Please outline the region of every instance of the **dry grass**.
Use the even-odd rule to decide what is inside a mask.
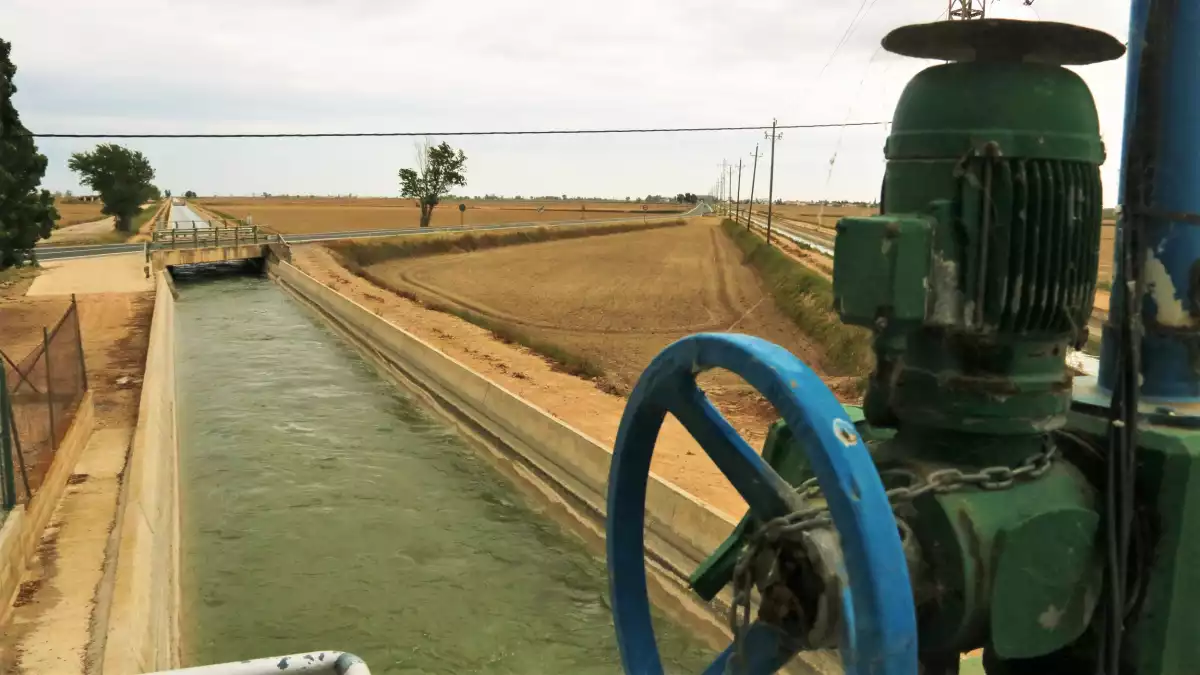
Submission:
[[[101,212],[103,204],[99,202],[70,202],[59,199],[54,204],[59,214],[59,219],[55,222],[55,227],[61,227],[100,220],[106,217]]]
[[[761,274],[779,310],[805,329],[823,349],[825,370],[836,374],[862,376],[868,374],[874,364],[870,332],[864,329],[843,324],[833,309],[833,296],[831,280],[774,247],[766,244],[765,240],[726,218],[721,227],[735,243],[747,262]]]
[[[240,219],[252,216],[254,223],[285,234],[303,234],[320,232],[419,227],[420,211],[411,200],[376,198],[350,199],[316,198],[310,199],[278,198],[212,198],[197,201],[200,206],[219,216]],[[691,205],[652,204],[644,212],[639,202],[591,202],[510,200],[500,201],[466,200],[467,210],[462,215],[462,224],[471,225],[588,219],[605,220],[630,216],[638,217],[645,212],[651,216],[685,212]],[[435,208],[432,227],[458,226],[460,222],[459,201],[447,201]]]
[[[614,392],[627,392],[653,356],[679,337],[705,331],[732,331],[758,335],[784,346],[812,365],[824,365],[823,354],[810,335],[776,307],[754,268],[741,264],[741,254],[713,219],[696,218],[682,227],[655,228],[609,236],[578,238],[443,255],[393,258],[359,267],[356,271],[374,283],[440,311],[447,311],[487,328],[502,339],[521,343],[564,364],[567,371],[591,377],[603,374],[605,387]],[[712,384],[738,401],[745,396],[744,384],[729,374],[714,375]],[[852,398],[858,378],[832,378],[831,386]]]

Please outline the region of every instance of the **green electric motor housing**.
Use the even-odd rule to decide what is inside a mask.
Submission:
[[[851,415],[874,460],[900,521],[918,614],[920,659],[933,672],[956,668],[959,653],[983,647],[994,672],[1067,653],[1087,637],[1100,591],[1101,563],[1094,550],[1101,502],[1093,475],[1076,464],[1077,447],[1064,440],[1073,379],[1066,365],[1067,350],[1086,343],[1097,274],[1102,214],[1100,166],[1106,157],[1094,101],[1084,81],[1063,65],[1111,60],[1124,52],[1118,40],[1090,29],[1048,22],[984,20],[916,25],[895,29],[883,42],[890,52],[945,61],[915,75],[898,102],[885,152],[886,164],[879,216],[843,218],[838,225],[834,262],[834,298],[843,322],[873,329],[877,359],[860,415]],[[693,589],[711,600],[726,584],[758,524],[748,515],[721,548],[692,576]],[[783,479],[798,487],[814,477],[801,438],[781,423],[773,428],[761,454]],[[799,580],[791,590],[813,607],[830,606],[823,595]],[[819,509],[822,499],[805,487],[802,499]],[[813,647],[828,647],[837,641],[813,639]]]
[[[1066,348],[1084,344],[1094,296],[1102,212],[1099,167],[1105,156],[1094,101],[1085,83],[1073,72],[1057,65],[1000,60],[941,64],[918,73],[901,96],[885,151],[887,161],[880,216],[842,219],[837,228],[833,295],[843,321],[876,330],[878,367],[870,383],[865,412],[872,423],[892,427],[903,421],[920,427],[978,433],[1021,434],[1061,427],[1070,403],[1070,380],[1065,365]]]

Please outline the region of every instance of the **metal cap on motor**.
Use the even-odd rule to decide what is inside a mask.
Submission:
[[[1118,59],[1125,53],[1125,47],[1113,37],[1100,31],[1075,25],[1052,22],[1036,22],[1002,19],[982,19],[969,21],[945,21],[904,26],[891,31],[882,41],[882,45],[888,52],[911,57],[961,62],[968,61],[1011,61],[1060,65],[1084,65]]]

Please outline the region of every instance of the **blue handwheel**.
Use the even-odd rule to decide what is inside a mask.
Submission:
[[[607,556],[614,621],[624,671],[631,675],[657,675],[663,672],[651,621],[644,562],[644,508],[652,453],[667,412],[673,414],[705,450],[745,500],[752,514],[762,522],[790,514],[797,504],[793,489],[743,440],[696,386],[695,374],[711,368],[724,368],[742,377],[769,400],[809,451],[812,469],[825,496],[842,548],[848,587],[843,593],[845,637],[841,652],[848,675],[916,675],[917,671],[917,638],[915,612],[906,561],[897,527],[885,491],[867,450],[841,405],[812,370],[785,349],[759,338],[733,334],[699,334],[676,341],[657,356],[641,376],[624,411],[611,464],[607,502]],[[797,653],[796,642],[777,627],[757,620],[743,634],[739,672],[755,675],[775,672]],[[723,674],[734,648],[731,644],[704,672]]]

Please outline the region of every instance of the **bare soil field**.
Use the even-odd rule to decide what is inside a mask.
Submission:
[[[211,198],[198,200],[199,205],[218,215],[241,219],[251,216],[256,224],[284,234],[301,234],[321,232],[419,227],[420,210],[410,199],[258,198]],[[436,227],[458,226],[460,222],[459,202],[467,205],[467,209],[462,215],[462,224],[469,225],[592,219],[601,220],[629,217],[639,217],[644,213],[652,216],[684,212],[692,205],[664,204],[648,204],[645,212],[639,202],[587,202],[514,200],[496,201],[474,200],[446,200],[435,209],[431,226]]]
[[[99,202],[77,202],[58,199],[53,203],[59,214],[59,218],[54,227],[63,227],[100,220],[105,217],[101,212],[103,205]]]
[[[479,313],[586,356],[602,364],[608,378],[622,391],[628,391],[654,355],[679,337],[706,331],[733,331],[757,335],[776,342],[810,362],[817,362],[813,344],[789,319],[778,312],[752,270],[740,264],[739,253],[715,222],[698,219],[682,227],[501,248],[487,251],[392,261],[370,266],[369,271],[390,285]]]

